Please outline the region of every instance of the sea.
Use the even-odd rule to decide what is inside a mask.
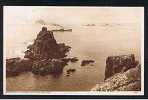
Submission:
[[[17,76],[9,77],[6,78],[6,90],[9,91],[89,91],[98,83],[103,81],[105,75],[106,58],[109,56],[113,56],[131,54],[135,54],[136,60],[140,60],[141,40],[141,30],[142,30],[140,25],[136,23],[98,23],[100,24],[90,26],[84,25],[73,25],[75,26],[70,25],[65,27],[72,29],[72,32],[68,31],[62,32],[53,32],[54,36],[58,43],[64,43],[70,46],[71,48],[70,52],[67,53],[68,57],[76,57],[80,60],[75,63],[69,63],[65,66],[62,74],[58,76],[53,75],[39,76],[35,75],[30,72],[26,72],[21,74]],[[11,24],[4,27],[4,49],[7,60],[9,58],[19,57],[23,58],[24,52],[27,48],[27,45],[32,44],[35,39],[36,39],[37,35],[43,26],[46,26],[50,30],[56,27],[48,25],[26,24],[21,24],[17,25],[15,24]],[[81,66],[81,62],[84,60],[94,60],[95,62],[93,65]],[[69,76],[67,76],[66,72],[68,68],[73,68],[77,70]]]

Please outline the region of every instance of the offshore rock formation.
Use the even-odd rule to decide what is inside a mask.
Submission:
[[[93,91],[140,91],[141,89],[141,66],[136,60],[135,62],[135,58],[133,54],[131,55],[126,55],[116,56],[108,57],[106,63],[107,64],[106,67],[105,75],[108,75],[106,76],[105,76],[105,80],[102,82],[96,85],[92,90]],[[115,67],[112,66],[117,66]]]
[[[63,59],[67,56],[66,53],[69,52],[69,51],[71,47],[67,46],[63,43],[57,43],[53,35],[53,33],[52,31],[48,31],[46,27],[43,27],[42,29],[37,36],[33,44],[28,46],[26,52],[25,50],[25,54],[24,59],[16,58],[8,59],[6,60],[6,64],[7,76],[11,76],[18,75],[22,72],[27,71],[32,71],[32,73],[40,75],[44,75],[48,74],[53,73],[57,74],[62,72],[63,71],[63,67],[65,66],[67,62],[65,62],[61,59]],[[28,60],[25,60],[26,59]]]
[[[94,60],[84,60],[81,62],[81,66],[85,66],[89,64],[91,64],[95,62]]]
[[[74,63],[78,61],[79,59],[77,57],[73,57],[71,58],[62,58],[61,60],[67,63],[70,62]]]
[[[32,68],[33,62],[31,60],[27,59],[15,58],[10,58],[12,59],[7,59],[6,62],[6,75],[7,77],[11,76],[15,76],[18,75],[23,72],[30,71]]]
[[[43,59],[45,60],[35,61],[33,64],[32,69],[32,73],[39,75],[55,74],[61,74],[63,71],[63,67],[64,69],[65,63],[63,61],[54,59],[50,60],[52,59],[46,60],[48,59]]]
[[[57,44],[57,43],[53,35],[53,32],[51,31],[47,31],[47,29],[48,28],[44,27],[42,29],[37,36],[37,37],[32,45],[30,45],[26,48],[29,49],[25,52],[25,56],[23,57],[35,60],[40,59],[51,59],[55,58],[56,59],[63,58],[67,56],[66,53],[69,52],[70,48],[71,47],[67,46],[63,43]]]

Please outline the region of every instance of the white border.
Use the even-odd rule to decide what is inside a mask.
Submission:
[[[6,45],[6,41],[4,41],[6,36],[6,34],[3,34],[3,47],[4,45],[3,52],[3,67],[4,65],[3,70],[3,94],[6,95],[144,95],[144,7],[135,7],[138,8],[143,8],[143,12],[141,13],[143,17],[141,21],[142,22],[141,29],[142,32],[141,37],[141,91],[110,91],[112,92],[106,91],[107,92],[101,91],[85,91],[87,92],[82,91],[78,92],[76,91],[68,92],[70,91],[66,92],[65,91],[63,92],[55,91],[49,92],[51,91],[21,91],[13,92],[15,91],[11,92],[9,91],[8,93],[6,90],[6,60],[5,62],[6,57],[6,53],[5,49]],[[6,33],[4,28],[5,26],[3,23],[3,29],[4,33]],[[56,6],[49,6],[52,7],[58,7]],[[3,9],[3,16],[5,12],[4,11]],[[57,6],[60,7],[65,7],[63,6]],[[4,10],[5,8],[7,6],[4,6]],[[4,19],[6,17],[3,17],[3,21]],[[81,7],[79,6],[74,6],[77,7]],[[111,7],[114,8],[118,8],[116,7]],[[69,6],[67,7],[71,7],[73,6]],[[98,8],[102,8],[104,7],[100,7]],[[128,7],[124,7],[122,8],[126,8]],[[130,6],[129,8],[131,8]]]

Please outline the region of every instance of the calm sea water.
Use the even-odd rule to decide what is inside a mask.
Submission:
[[[74,30],[71,32],[55,32],[54,35],[57,41],[65,43],[73,48],[71,50],[68,54],[69,57],[78,57],[79,61],[76,63],[69,63],[64,69],[64,73],[59,76],[54,76],[50,75],[44,76],[38,76],[34,75],[30,72],[21,74],[21,75],[14,77],[10,77],[6,79],[6,85],[7,91],[63,91],[88,91],[96,84],[104,79],[105,66],[106,58],[109,56],[116,55],[129,54],[134,53],[136,57],[136,59],[140,60],[140,36],[141,32],[140,25],[139,25],[132,23],[124,23],[120,24],[100,24],[96,26],[72,26],[70,27]],[[8,58],[15,57],[20,56],[18,57],[23,57],[23,53],[26,49],[27,45],[32,42],[36,37],[36,36],[41,29],[42,26],[36,25],[10,25],[5,28],[6,57]],[[89,65],[85,67],[80,66],[82,60],[84,60],[85,59],[91,59],[95,60],[94,66],[89,66]],[[70,68],[75,68],[77,72],[75,72],[68,77],[66,75],[66,70]],[[51,26],[47,26],[49,30],[50,28],[51,30]]]

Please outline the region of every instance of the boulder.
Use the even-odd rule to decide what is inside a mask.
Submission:
[[[85,66],[89,64],[91,64],[95,62],[94,60],[84,60],[81,62],[81,66]]]
[[[63,61],[67,63],[70,62],[74,63],[78,61],[79,59],[77,57],[74,57],[70,58],[62,58],[62,62]]]
[[[53,60],[49,59],[50,60],[45,59],[43,60],[35,61],[33,64],[32,69],[32,73],[37,75],[41,75],[56,74],[61,74],[63,71],[63,67],[64,69],[65,63],[63,61],[55,59],[54,60],[52,59]]]
[[[78,61],[78,58],[77,57],[73,57],[73,59],[72,57],[70,61],[73,62],[73,63]]]
[[[67,73],[71,73],[72,71],[72,73],[76,71],[76,69],[71,68],[67,70]]]
[[[30,71],[31,71],[33,63],[31,60],[27,59],[16,58],[12,58],[10,59],[6,59],[6,76],[14,76],[18,75],[23,72]]]

